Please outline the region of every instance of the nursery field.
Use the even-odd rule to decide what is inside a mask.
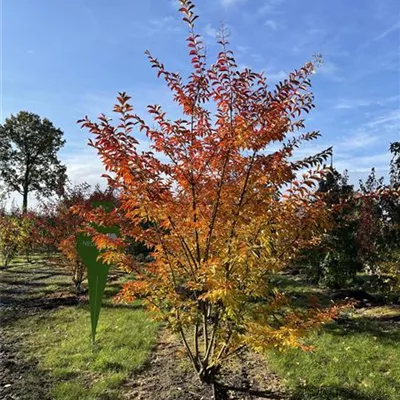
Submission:
[[[400,400],[400,101],[398,44],[400,0],[327,1],[245,0],[92,1],[2,1],[2,56],[0,124],[0,400]]]
[[[69,400],[88,399],[208,399],[212,395],[196,379],[175,337],[169,334],[145,312],[139,302],[129,305],[112,303],[112,298],[128,277],[114,271],[110,274],[100,318],[96,345],[92,347],[90,341],[90,319],[86,294],[76,295],[69,275],[57,265],[57,258],[49,262],[37,257],[32,264],[21,258],[16,258],[8,269],[0,271],[1,297],[1,379],[0,398],[5,399],[44,399]],[[299,350],[284,352],[269,351],[264,356],[243,352],[232,360],[221,373],[222,379],[232,390],[228,390],[228,398],[238,399],[367,400],[400,400],[400,307],[395,305],[375,305],[367,303],[326,326],[323,330],[310,336],[309,342],[315,349],[306,353]],[[305,284],[301,279],[286,275],[275,283],[292,296],[300,307],[304,298],[311,293],[328,303],[331,299],[328,293]]]

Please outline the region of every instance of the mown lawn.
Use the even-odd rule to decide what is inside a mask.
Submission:
[[[54,399],[76,400],[81,399],[119,399],[120,386],[133,371],[144,364],[155,341],[158,326],[148,318],[140,307],[136,309],[126,308],[119,309],[110,307],[102,310],[99,325],[96,344],[92,347],[89,334],[90,321],[88,308],[82,306],[72,308],[62,308],[46,315],[32,317],[21,321],[13,327],[19,332],[29,331],[24,340],[24,351],[28,357],[35,357],[39,362],[39,367],[55,380],[51,392]]]
[[[7,311],[7,326],[3,326],[9,336],[19,340],[19,356],[26,360],[27,365],[36,365],[35,371],[25,370],[23,377],[29,384],[24,389],[35,398],[34,380],[27,376],[32,373],[36,376],[43,374],[49,377],[50,383],[50,391],[49,398],[57,400],[82,400],[119,399],[122,395],[122,385],[132,372],[144,364],[156,340],[158,324],[150,319],[139,303],[128,305],[114,305],[111,300],[113,295],[117,292],[122,278],[107,285],[103,309],[100,315],[96,344],[92,347],[90,337],[90,318],[88,305],[85,301],[81,304],[41,310],[24,317],[22,312],[15,321]],[[17,260],[8,271],[3,271],[3,276],[8,284],[4,292],[17,289],[18,299],[27,301],[45,296],[54,291],[71,292],[70,279],[62,270],[51,270],[39,260],[34,264],[23,264],[21,260]]]
[[[322,330],[311,335],[307,342],[315,347],[312,352],[304,352],[300,350],[293,350],[286,352],[268,351],[267,357],[272,369],[284,378],[284,382],[292,391],[295,400],[400,400],[400,306],[384,306],[358,310],[352,312],[343,319],[325,326]],[[321,291],[295,281],[291,283],[285,282],[285,290],[295,295],[300,305],[304,294],[310,292],[315,294]],[[321,292],[323,301],[326,301],[326,296]]]
[[[159,326],[144,311],[139,302],[131,305],[114,305],[111,300],[126,277],[120,277],[107,285],[104,304],[100,317],[96,344],[93,348],[90,342],[90,317],[87,303],[25,312],[29,307],[16,312],[13,307],[4,309],[2,327],[9,339],[18,343],[18,353],[30,368],[22,369],[20,381],[10,381],[12,387],[20,385],[28,395],[16,398],[68,400],[101,400],[122,399],[125,391],[123,384],[132,372],[144,365],[155,342]],[[307,353],[297,350],[280,352],[269,351],[266,356],[272,370],[282,377],[284,384],[292,391],[294,400],[400,400],[400,308],[395,306],[384,306],[354,311],[309,337],[308,341],[315,349]],[[2,299],[9,305],[15,300],[26,302],[23,308],[32,300],[45,298],[50,302],[54,293],[74,293],[70,278],[64,271],[45,264],[39,259],[33,264],[27,264],[22,260],[17,260],[8,271],[1,271]],[[324,304],[329,303],[329,295],[324,291],[306,284],[300,280],[289,276],[279,278],[278,286],[295,297],[295,303],[300,307],[305,306],[307,295],[319,296]],[[49,396],[39,395],[36,378],[45,375],[46,387],[41,394],[49,392]]]

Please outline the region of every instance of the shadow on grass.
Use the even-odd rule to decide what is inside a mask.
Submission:
[[[58,270],[54,270],[45,268],[38,264],[31,266],[26,269],[26,263],[21,263],[24,267],[24,269],[15,269],[20,266],[14,264],[10,267],[6,269],[2,269],[3,273],[7,273],[11,275],[37,275],[38,273],[42,274],[38,277],[35,277],[34,281],[40,279],[45,279],[56,276],[62,276],[67,277],[70,275],[66,272],[63,272]],[[47,276],[43,276],[44,273]]]
[[[228,400],[231,398],[227,392],[233,392],[240,393],[244,395],[255,396],[258,398],[262,398],[278,400],[288,399],[287,398],[268,390],[256,390],[244,387],[237,386],[225,385],[221,383],[215,383],[215,388],[216,398],[219,400]]]
[[[364,394],[359,391],[350,388],[346,388],[332,385],[332,386],[317,387],[317,386],[308,385],[301,388],[296,389],[293,393],[291,399],[294,400],[387,400],[387,398],[376,394],[372,396],[370,395]]]
[[[52,400],[49,391],[52,381],[47,371],[40,368],[36,359],[32,357],[25,357],[23,354],[23,349],[21,341],[21,336],[8,334],[4,328],[3,318],[1,318],[1,330],[0,349],[1,357],[0,380],[0,399],[19,399],[42,400]]]
[[[73,285],[71,284],[73,283],[65,282],[37,282],[38,280],[43,278],[33,279],[29,281],[18,281],[14,280],[11,278],[6,278],[1,280],[1,284],[6,284],[12,286],[16,286],[37,287],[45,287],[50,285],[48,284],[53,284],[59,287],[65,287]]]
[[[122,309],[128,309],[135,310],[144,309],[144,306],[141,304],[122,304],[124,303],[116,304],[104,303],[103,305],[102,303],[102,308]]]
[[[335,335],[345,336],[361,334],[366,334],[378,338],[380,342],[385,342],[396,346],[400,341],[400,325],[396,322],[392,323],[388,320],[380,321],[374,318],[364,317],[360,317],[356,319],[340,319],[336,321],[336,323],[329,324],[325,326],[325,330]]]
[[[331,302],[331,297],[327,291],[313,286],[303,277],[299,275],[294,276],[288,275],[279,275],[271,277],[269,284],[273,287],[286,294],[291,300],[293,305],[300,308],[305,308],[309,306],[311,299],[317,299],[321,306],[328,306]]]

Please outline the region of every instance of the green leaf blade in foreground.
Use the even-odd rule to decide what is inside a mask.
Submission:
[[[77,250],[87,269],[89,292],[89,304],[91,319],[91,331],[92,343],[95,342],[96,331],[100,313],[104,291],[110,267],[110,266],[98,260],[100,252],[93,242],[90,236],[82,232],[78,233]],[[119,235],[119,227],[115,226],[108,227],[98,226],[95,225],[96,229],[101,233]],[[106,209],[110,209],[109,204],[97,204],[94,206],[102,206]]]

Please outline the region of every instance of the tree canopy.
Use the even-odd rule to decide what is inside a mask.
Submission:
[[[55,193],[60,195],[63,191],[66,178],[66,168],[57,157],[57,153],[65,143],[62,130],[54,127],[51,121],[36,114],[24,111],[20,111],[17,115],[11,115],[0,127],[0,176],[8,190],[20,193],[23,197],[23,211],[27,211],[28,203],[28,194],[35,191],[37,195],[49,196]]]

